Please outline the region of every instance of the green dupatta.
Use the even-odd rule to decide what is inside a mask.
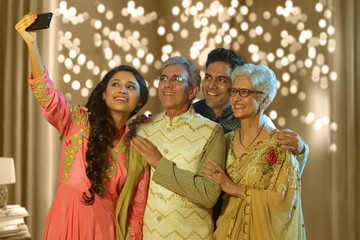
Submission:
[[[124,186],[118,198],[116,206],[117,231],[117,239],[121,240],[125,239],[126,235],[126,229],[128,209],[133,196],[134,190],[143,174],[146,167],[146,162],[143,160],[141,155],[130,145],[129,150],[127,155],[129,162],[128,176]]]

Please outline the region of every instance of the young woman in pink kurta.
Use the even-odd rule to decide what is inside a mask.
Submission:
[[[36,14],[27,14],[15,27],[28,45],[29,50],[32,74],[29,79],[30,86],[41,106],[41,110],[46,119],[62,134],[63,139],[60,168],[58,188],[47,218],[43,235],[43,239],[125,239],[142,239],[142,222],[146,201],[149,178],[146,168],[142,166],[139,176],[131,178],[133,187],[127,188],[126,182],[130,174],[135,172],[128,168],[135,164],[129,164],[128,154],[129,150],[129,141],[127,135],[129,130],[125,124],[126,120],[134,114],[146,103],[148,95],[146,84],[141,75],[134,69],[128,66],[120,66],[108,72],[92,92],[87,104],[90,113],[84,112],[81,108],[69,104],[61,93],[56,90],[42,61],[36,44],[36,33],[24,31],[36,18]],[[117,204],[127,208],[125,218],[116,216],[115,211]],[[128,197],[121,197],[122,203],[118,200],[120,194],[129,195]],[[124,222],[118,222],[118,219],[126,219]],[[129,191],[122,191],[125,186]],[[126,229],[125,233],[118,230]],[[118,227],[117,223],[125,227]]]

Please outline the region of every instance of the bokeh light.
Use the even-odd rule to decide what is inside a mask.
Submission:
[[[307,9],[303,8],[302,3],[290,0],[274,4],[265,8],[260,6],[258,1],[250,0],[241,1],[236,0],[226,1],[195,1],[187,0],[168,2],[168,12],[161,11],[150,3],[130,0],[130,1],[108,2],[96,1],[92,4],[83,4],[76,2],[60,1],[55,13],[62,25],[58,32],[57,61],[62,68],[63,83],[69,86],[65,95],[74,100],[79,96],[86,99],[94,86],[109,69],[121,64],[133,65],[148,80],[159,75],[161,63],[170,57],[182,55],[194,61],[203,72],[207,54],[216,47],[230,48],[250,62],[267,65],[275,72],[278,79],[278,101],[271,105],[268,110],[271,119],[276,119],[275,123],[284,126],[291,121],[287,118],[294,118],[306,124],[311,124],[316,131],[326,125],[335,126],[329,116],[319,116],[313,104],[308,102],[314,99],[305,84],[312,84],[312,88],[320,92],[328,90],[331,84],[338,80],[338,75],[328,57],[336,51],[335,34],[336,30],[331,20],[334,12],[323,2],[307,3]],[[278,109],[281,101],[293,101],[293,106],[287,115]],[[150,99],[157,98],[156,84],[151,79],[149,83]],[[148,106],[152,111],[158,106]]]

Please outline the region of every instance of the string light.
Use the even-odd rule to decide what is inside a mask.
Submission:
[[[121,64],[128,64],[134,66],[147,78],[151,78],[158,74],[162,62],[172,56],[186,55],[203,68],[206,61],[207,53],[214,48],[222,46],[230,48],[254,62],[269,65],[279,77],[278,84],[280,95],[285,98],[296,95],[299,105],[308,99],[308,93],[301,87],[307,80],[323,89],[328,89],[330,84],[339,78],[326,56],[336,51],[335,28],[331,23],[333,12],[322,3],[313,3],[311,12],[304,12],[299,2],[288,0],[277,6],[275,5],[261,12],[257,1],[247,0],[241,3],[237,0],[232,0],[227,5],[219,1],[198,1],[184,0],[174,3],[169,9],[169,14],[173,17],[159,18],[165,14],[152,10],[146,4],[130,0],[125,3],[119,2],[117,6],[118,14],[114,13],[114,5],[97,1],[94,8],[75,2],[60,1],[58,7],[54,12],[59,18],[63,25],[59,24],[58,39],[58,49],[57,62],[64,67],[63,82],[70,85],[72,90],[81,92],[82,97],[87,98],[91,90],[99,79],[108,69]],[[319,130],[330,122],[329,117],[316,117],[316,111],[309,110],[312,114],[304,112],[302,108],[292,108],[291,115],[309,124],[310,118],[315,129]],[[276,110],[271,110],[270,118],[278,119],[277,123],[285,125],[287,121],[286,116],[278,117]],[[157,97],[155,82],[150,82],[150,97]],[[71,99],[78,95],[69,92],[64,94]],[[88,29],[83,36],[78,29]],[[155,43],[160,46],[161,51],[157,52],[159,47],[154,48]]]

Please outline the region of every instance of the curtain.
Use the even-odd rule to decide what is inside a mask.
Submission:
[[[334,62],[337,68],[339,78],[331,90],[331,114],[333,119],[338,123],[338,130],[331,134],[331,138],[332,142],[336,143],[337,148],[329,160],[329,164],[331,167],[331,177],[328,182],[331,186],[331,194],[329,197],[331,201],[331,207],[328,212],[331,212],[331,227],[332,239],[360,239],[360,222],[359,218],[360,214],[360,193],[359,189],[360,179],[360,162],[358,159],[360,152],[360,81],[360,18],[359,14],[360,10],[360,2],[356,0],[349,0],[343,1],[337,0],[334,5],[335,13],[334,20],[336,24],[338,49],[335,56]]]
[[[1,59],[0,72],[1,76],[0,87],[1,104],[0,119],[1,126],[0,143],[0,156],[14,158],[16,177],[16,183],[8,185],[9,193],[9,199],[8,204],[18,204],[26,208],[30,215],[25,220],[33,239],[41,239],[43,226],[45,222],[46,216],[56,190],[58,169],[60,152],[59,137],[56,132],[44,119],[27,83],[29,75],[29,64],[27,46],[15,29],[15,25],[23,15],[31,11],[44,12],[53,7],[54,1],[1,0],[1,26],[0,55]],[[56,71],[53,67],[54,38],[49,31],[39,35],[39,39],[42,43],[40,51],[51,70]]]
[[[310,153],[302,178],[302,200],[307,235],[307,239],[360,239],[360,193],[359,189],[360,179],[360,164],[358,160],[360,143],[360,81],[360,4],[358,0],[329,0],[320,2],[332,10],[331,22],[335,27],[336,50],[333,55],[324,55],[338,76],[336,81],[331,81],[328,88],[322,91],[317,91],[312,82],[307,79],[298,79],[309,100],[305,101],[302,107],[306,108],[313,104],[316,114],[329,115],[330,123],[316,132],[312,126],[304,124],[299,121],[287,121],[284,127],[297,131],[309,143]],[[1,130],[0,135],[0,156],[15,158],[16,183],[9,185],[9,204],[19,204],[25,207],[30,214],[26,221],[33,239],[40,239],[47,214],[56,190],[60,155],[60,136],[44,119],[27,83],[30,71],[27,49],[25,44],[14,28],[23,15],[31,11],[39,13],[53,11],[59,7],[59,0],[0,0],[1,23],[0,54],[0,104],[1,108],[0,115]],[[60,17],[53,21],[50,30],[42,30],[38,37],[41,54],[55,84],[62,91],[71,93],[73,102],[83,104],[85,99],[67,83],[55,79],[63,79],[64,74],[72,71],[58,62],[58,54],[68,55],[67,49],[58,46],[59,32],[79,31],[75,25],[61,23]],[[178,5],[181,10],[183,1],[153,1],[134,1],[138,7],[144,5],[146,14],[155,11],[159,19],[141,27],[140,34],[147,34],[151,37],[147,46],[154,54],[155,59],[161,59],[167,39],[159,37],[154,26],[159,25],[166,26],[165,20],[172,18],[172,5]],[[101,48],[95,48],[82,39],[81,48],[102,70],[108,68]],[[95,9],[97,4],[103,3],[119,15],[123,14],[118,8],[126,6],[127,2],[101,1],[94,1],[81,8],[81,3],[67,1],[69,7],[77,4],[78,13],[83,13],[91,7]],[[298,101],[278,95],[272,107],[284,116]],[[185,39],[174,34],[172,45],[173,49],[190,58],[192,44]],[[253,10],[250,6],[248,11],[258,13],[258,20],[262,17],[260,13],[275,4],[283,4],[289,1],[277,1],[271,2],[264,0]],[[240,49],[235,51],[248,62],[253,61],[243,44],[254,39],[239,39]],[[156,95],[153,88],[151,97],[146,107],[155,113],[161,111]],[[159,72],[159,66],[155,60],[145,75],[150,84]],[[190,41],[195,41],[198,30],[191,30],[188,23]],[[307,0],[303,12],[310,12],[315,3]],[[84,79],[94,77],[91,72],[85,69],[82,73]],[[95,30],[77,26],[83,35]],[[122,26],[130,29],[138,23],[128,21]],[[269,43],[260,43],[265,48],[276,48]],[[229,19],[230,26],[237,26],[235,19]],[[254,1],[239,1],[239,7]],[[220,1],[224,5],[229,6],[234,1]],[[125,55],[127,50],[124,48],[115,50]],[[204,70],[203,61],[194,61]],[[229,44],[224,47],[232,48],[234,45]],[[191,1],[194,5],[202,1]],[[104,24],[111,21],[104,19]],[[213,21],[209,23],[222,25]],[[89,38],[88,42],[94,41]]]

